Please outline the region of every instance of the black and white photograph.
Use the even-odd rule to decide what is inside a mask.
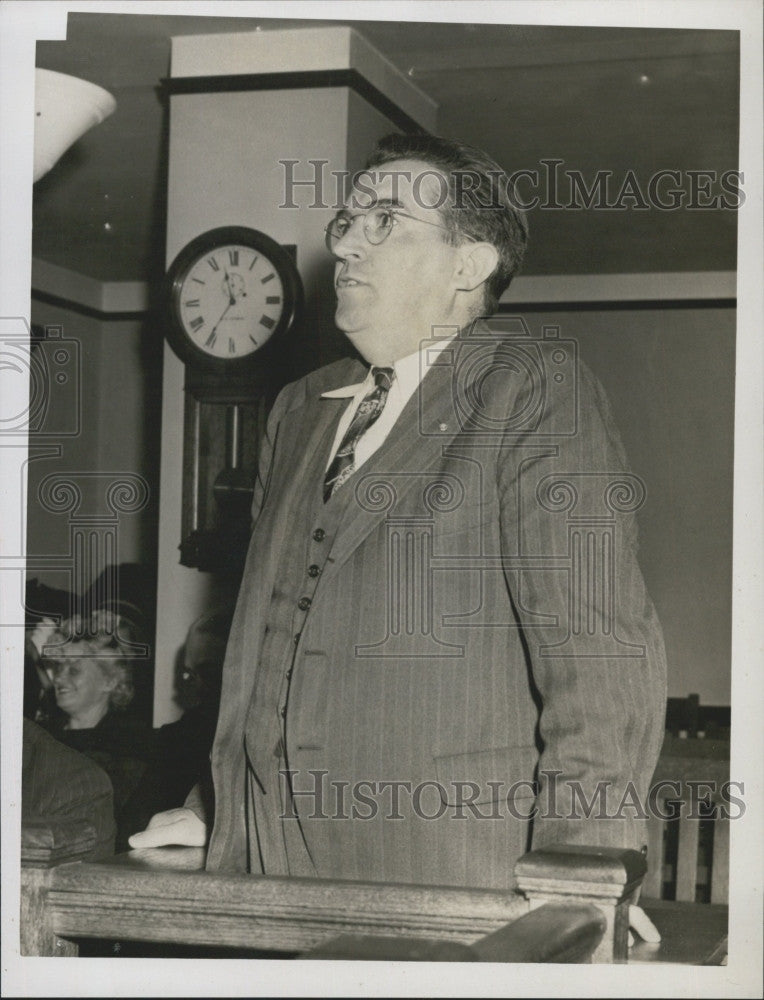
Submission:
[[[84,2],[4,2],[1,7],[0,372],[2,715],[2,970],[5,996],[760,996],[762,968],[762,445],[763,441],[762,6],[752,0],[667,2]]]

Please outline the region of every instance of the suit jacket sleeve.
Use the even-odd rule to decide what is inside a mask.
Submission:
[[[661,629],[637,562],[636,510],[644,497],[642,482],[628,473],[624,453],[604,393],[594,377],[581,365],[578,380],[578,404],[563,392],[551,393],[540,430],[567,429],[569,434],[527,435],[520,449],[505,449],[499,476],[502,501],[502,539],[507,583],[527,653],[529,680],[540,711],[538,733],[540,753],[532,847],[561,842],[641,848],[645,843],[646,796],[662,740],[666,691],[666,665]],[[567,428],[560,407],[578,416]]]

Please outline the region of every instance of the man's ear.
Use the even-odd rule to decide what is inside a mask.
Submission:
[[[493,244],[486,242],[468,242],[459,247],[459,262],[456,272],[456,289],[463,291],[473,291],[485,282],[495,270],[499,261],[499,252]]]

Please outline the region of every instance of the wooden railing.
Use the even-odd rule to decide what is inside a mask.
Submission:
[[[628,910],[646,869],[643,855],[629,850],[564,846],[528,854],[516,864],[517,891],[506,891],[224,874],[204,871],[204,850],[195,848],[164,848],[129,852],[108,862],[62,862],[60,842],[48,868],[40,855],[39,836],[34,859],[22,856],[21,953],[28,955],[77,955],[76,940],[84,938],[268,950],[314,958],[394,958],[400,960],[603,962],[626,961]]]

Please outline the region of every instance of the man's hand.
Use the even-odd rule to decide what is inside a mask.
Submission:
[[[660,933],[645,912],[638,905],[630,905],[629,910],[629,921],[630,929],[628,939],[629,948],[633,946],[635,941],[633,931],[647,943],[658,943],[661,939]]]
[[[154,815],[145,830],[131,836],[128,841],[131,848],[136,849],[173,845],[198,847],[207,844],[207,829],[205,823],[190,809],[183,807],[173,809]]]

